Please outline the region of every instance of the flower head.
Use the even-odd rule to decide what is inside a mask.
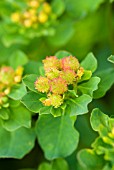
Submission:
[[[49,56],[51,57],[45,57],[47,58],[43,60],[44,67],[45,71],[51,69],[55,68],[53,69],[59,69],[60,67],[60,63],[58,59],[54,56]]]
[[[68,70],[61,71],[60,76],[61,78],[65,80],[67,84],[73,84],[74,81],[76,81],[76,74],[74,70],[72,70],[66,69]]]
[[[55,68],[51,68],[47,69],[45,74],[47,77],[48,78],[51,80],[55,78],[59,77],[60,71]]]
[[[11,67],[7,66],[3,66],[0,70],[0,82],[6,85],[10,85],[14,83],[14,77],[15,73],[13,69]]]
[[[63,79],[59,77],[60,78],[56,78],[52,80],[50,84],[51,84],[50,91],[55,94],[62,94],[68,90],[66,81]]]
[[[49,93],[48,98],[50,101],[52,106],[54,106],[56,108],[60,106],[63,102],[63,99],[61,95],[55,94],[50,94]]]
[[[50,87],[49,83],[49,79],[45,77],[39,77],[36,81],[35,83],[35,87],[38,91],[43,93],[46,92],[47,93],[48,92]]]
[[[79,63],[78,59],[72,56],[67,56],[69,57],[66,57],[62,59],[61,60],[61,68],[64,70],[68,69],[72,70],[77,71],[79,67]]]

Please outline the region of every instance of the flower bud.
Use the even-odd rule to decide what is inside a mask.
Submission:
[[[23,22],[24,26],[28,28],[30,28],[32,26],[32,22],[31,19],[25,19]]]
[[[48,15],[42,11],[41,11],[38,16],[38,21],[41,23],[45,23],[48,19]]]
[[[36,89],[40,92],[44,93],[45,91],[47,93],[48,92],[50,87],[49,83],[49,79],[45,77],[40,77],[36,80],[35,85],[35,89]]]
[[[72,56],[67,56],[69,57],[66,57],[62,59],[61,60],[61,69],[65,70],[68,69],[72,70],[77,71],[79,67],[79,63],[78,59]]]
[[[50,99],[46,99],[41,102],[46,106],[51,106],[51,100]]]
[[[77,78],[78,80],[81,79],[82,75],[84,74],[84,70],[83,67],[80,67],[77,72]]]
[[[51,84],[50,89],[51,92],[55,94],[62,94],[68,90],[66,81],[63,79],[59,77],[60,78],[56,78],[52,80],[50,84]]]

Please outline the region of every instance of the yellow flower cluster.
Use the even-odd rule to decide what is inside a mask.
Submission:
[[[19,23],[27,28],[33,27],[37,27],[39,23],[40,24],[43,24],[48,21],[51,11],[51,6],[44,0],[27,0],[27,5],[25,10],[21,12],[16,12],[12,13],[11,18],[12,21],[16,23]]]
[[[8,66],[4,66],[0,68],[0,108],[4,107],[8,107],[9,106],[8,99],[7,95],[10,93],[11,87],[15,84],[19,83],[21,81],[23,72],[23,68],[20,66],[15,70],[12,68]]]
[[[44,105],[47,106],[53,106],[56,108],[60,106],[63,103],[64,99],[64,93],[68,91],[69,85],[73,85],[76,84],[79,79],[81,79],[81,78],[84,73],[84,69],[81,67],[77,58],[72,56],[69,56],[59,60],[59,59],[56,58],[56,56],[50,56],[43,60],[44,67],[45,73],[45,77],[40,76],[36,81],[35,84],[35,90],[36,88],[39,92],[46,93],[47,93],[47,99],[45,99],[41,100]]]

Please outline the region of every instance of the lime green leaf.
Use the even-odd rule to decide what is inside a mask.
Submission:
[[[93,96],[93,92],[98,89],[98,85],[100,81],[100,78],[98,77],[92,77],[88,82],[80,84],[78,87],[78,91],[79,89],[83,94],[87,94],[91,96]]]
[[[10,97],[10,98],[15,100],[19,100],[25,95],[27,91],[26,88],[23,83],[22,84],[18,84],[13,86],[9,94],[8,93],[8,97]]]
[[[59,59],[72,55],[70,52],[64,51],[60,50],[62,51],[59,51],[54,55]]]
[[[5,129],[1,127],[0,130],[0,157],[3,158],[17,158],[19,159],[23,157],[31,151],[31,150],[34,146],[35,138],[35,134],[33,130],[32,129],[20,128],[19,129],[12,132],[9,132],[5,130]]]
[[[38,111],[42,108],[43,104],[42,105],[41,101],[38,100],[43,97],[43,95],[39,93],[40,94],[32,92],[28,92],[22,99],[21,102],[22,100],[22,102],[30,111],[38,113],[36,112],[40,112]]]
[[[97,89],[94,93],[94,98],[97,98],[95,99],[103,97],[109,89],[110,89],[114,82],[114,77],[113,79],[114,75],[114,69],[106,69],[108,70],[104,70],[98,73],[97,72],[97,76],[99,76],[101,80],[98,86],[98,91]]]
[[[114,63],[114,55],[110,55],[112,56],[108,57],[108,61],[111,61],[109,62]]]
[[[58,16],[62,15],[63,11],[64,13],[65,7],[64,1],[58,0],[53,0],[51,4],[52,10],[54,13],[55,14]]]
[[[98,109],[94,109],[91,114],[91,118],[90,119],[92,127],[95,131],[100,131],[98,130],[102,127],[107,127],[107,129],[109,125],[108,121],[109,119],[107,115],[102,112]]]
[[[93,72],[92,73],[97,69],[97,61],[94,55],[92,54],[94,53],[89,53],[81,63],[81,65],[85,70],[89,70]]]
[[[11,108],[16,107],[17,107],[21,104],[19,100],[15,100],[9,99],[8,101]]]
[[[35,85],[34,84],[36,80],[38,77],[37,75],[33,74],[29,75],[28,75],[23,78],[23,82],[29,89],[30,90],[34,92],[37,92],[36,88],[35,90]]]
[[[79,134],[78,133],[74,128],[72,124],[72,121],[68,115],[57,117],[55,118],[51,115],[41,115],[39,118],[39,119],[36,124],[36,132],[38,139],[39,143],[45,154],[45,157],[50,160],[61,157],[65,157],[69,155],[76,149],[78,142],[79,138]]]
[[[10,56],[9,61],[10,66],[14,68],[15,69],[19,66],[23,66],[24,65],[28,62],[28,58],[27,58],[26,54],[19,50],[17,50]]]
[[[9,119],[9,113],[8,109],[6,109],[2,108],[1,110],[0,108],[0,119],[1,117],[4,121],[5,120]]]
[[[102,156],[98,155],[96,155],[94,151],[90,149],[85,149],[81,150],[78,154],[78,159],[80,163],[83,167],[88,169],[89,170],[97,170],[95,169],[101,170],[104,165],[105,161],[104,161]]]
[[[88,112],[88,110],[87,106],[92,100],[92,99],[89,95],[83,94],[82,96],[75,98],[77,99],[72,99],[72,100],[68,102],[70,111],[70,114],[71,116],[84,114]],[[67,108],[66,111],[67,113]]]
[[[30,128],[31,126],[31,114],[23,105],[19,105],[19,106],[14,108],[14,107],[9,109],[9,119],[7,120],[2,120],[2,126],[8,131],[13,131],[21,127],[23,127]]]
[[[53,161],[50,163],[44,162],[39,166],[38,170],[69,170],[68,164],[67,163],[64,159],[60,158],[58,159],[57,159]]]

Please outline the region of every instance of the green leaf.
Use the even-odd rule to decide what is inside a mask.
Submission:
[[[112,63],[114,63],[114,55],[112,55],[108,57],[108,61]]]
[[[68,164],[67,163],[64,159],[60,158],[58,159],[57,159],[53,161],[50,163],[44,162],[41,164],[40,165],[38,169],[39,170],[69,170]]]
[[[81,63],[81,65],[85,70],[89,70],[93,73],[97,68],[97,61],[94,55],[92,54],[94,53],[89,53]]]
[[[0,118],[4,120],[10,119],[9,118],[9,113],[8,109],[6,109],[2,108],[1,110],[0,108]]]
[[[40,75],[40,70],[42,67],[42,63],[41,62],[29,61],[24,67],[24,74],[27,74],[25,75],[29,74],[33,74]]]
[[[67,17],[68,18],[64,18],[60,20],[59,21],[56,25],[55,30],[56,28],[56,31],[54,35],[50,36],[47,37],[47,42],[52,46],[59,47],[64,45],[70,40],[74,33],[73,21],[71,20]]]
[[[114,82],[114,77],[113,79],[114,75],[114,69],[111,68],[111,69],[104,70],[98,73],[96,73],[98,77],[99,76],[101,80],[98,86],[98,91],[97,89],[94,93],[94,97],[95,99],[103,97],[109,89],[110,89]]]
[[[41,115],[39,118],[39,119],[36,124],[36,132],[39,143],[45,154],[45,157],[50,160],[61,157],[65,157],[71,154],[76,148],[78,144],[79,136],[78,132],[75,130],[72,124],[72,121],[68,115],[57,117],[55,118],[51,115]]]
[[[46,114],[50,114],[51,107],[50,106],[48,107],[49,106],[46,106],[42,107],[39,111],[39,115]]]
[[[93,0],[85,0],[87,1],[82,0],[78,1],[72,0],[65,0],[66,5],[66,9],[68,13],[72,16],[76,18],[84,17],[89,13],[96,10],[100,5],[100,4],[104,2],[104,0],[95,0],[93,3]]]
[[[9,97],[14,100],[19,100],[25,95],[27,91],[26,88],[23,83],[15,85],[11,88],[10,94],[9,92],[8,96]]]
[[[39,99],[43,97],[43,95],[39,93],[29,92],[21,99],[23,100],[21,100],[24,105],[31,111],[37,113],[38,113],[43,106],[43,105]]]
[[[51,4],[52,10],[54,13],[55,14],[59,17],[61,14],[62,16],[62,12],[63,13],[65,9],[65,5],[64,1],[58,0],[53,0]]]
[[[31,113],[22,105],[17,106],[19,107],[14,107],[9,109],[9,119],[7,120],[2,120],[2,126],[8,131],[13,131],[21,127],[22,127],[30,128],[31,126]]]
[[[84,70],[84,74],[83,75],[79,81],[80,82],[87,80],[89,80],[91,78],[92,74],[92,72],[88,70]]]
[[[3,158],[15,158],[20,159],[24,157],[25,155],[29,153],[34,146],[35,138],[35,134],[33,130],[32,129],[20,128],[19,129],[12,132],[10,132],[6,131],[3,127],[0,127],[0,157]]]
[[[88,81],[86,82],[81,84],[78,86],[78,90],[80,90],[83,94],[87,94],[91,96],[93,96],[93,92],[98,89],[98,85],[100,81],[100,78],[98,77],[93,77]]]
[[[104,161],[102,156],[98,155],[96,155],[94,151],[90,149],[85,149],[81,150],[78,154],[78,159],[80,163],[83,167],[83,168],[87,168],[87,170],[97,170],[95,169],[101,170],[103,167],[105,163],[105,161]]]
[[[29,75],[26,75],[23,79],[24,84],[30,89],[28,90],[34,91],[32,92],[37,92],[36,88],[35,90],[35,85],[34,84],[36,80],[38,77],[37,75],[33,74]]]
[[[9,61],[9,65],[15,69],[19,66],[23,66],[24,65],[28,62],[28,58],[27,58],[26,54],[19,50],[14,51],[16,52],[12,52],[14,53],[10,56]]]
[[[92,100],[92,99],[89,95],[83,94],[82,96],[75,98],[77,99],[70,99],[72,100],[68,101],[68,105],[70,106],[68,106],[70,110],[70,114],[71,116],[84,114],[88,112],[88,110],[87,106]],[[67,113],[67,108],[66,111]]]
[[[59,59],[72,55],[71,53],[67,51],[61,51],[63,50],[59,51],[56,53],[55,52],[55,56]]]
[[[56,108],[53,107],[50,109],[50,113],[55,117],[62,116],[63,110],[62,111],[61,107]]]
[[[102,112],[98,109],[96,108],[95,110],[94,108],[91,114],[91,118],[90,119],[92,128],[96,131],[98,131],[103,127],[104,127],[108,128],[109,126],[108,120],[109,120],[108,116]]]

